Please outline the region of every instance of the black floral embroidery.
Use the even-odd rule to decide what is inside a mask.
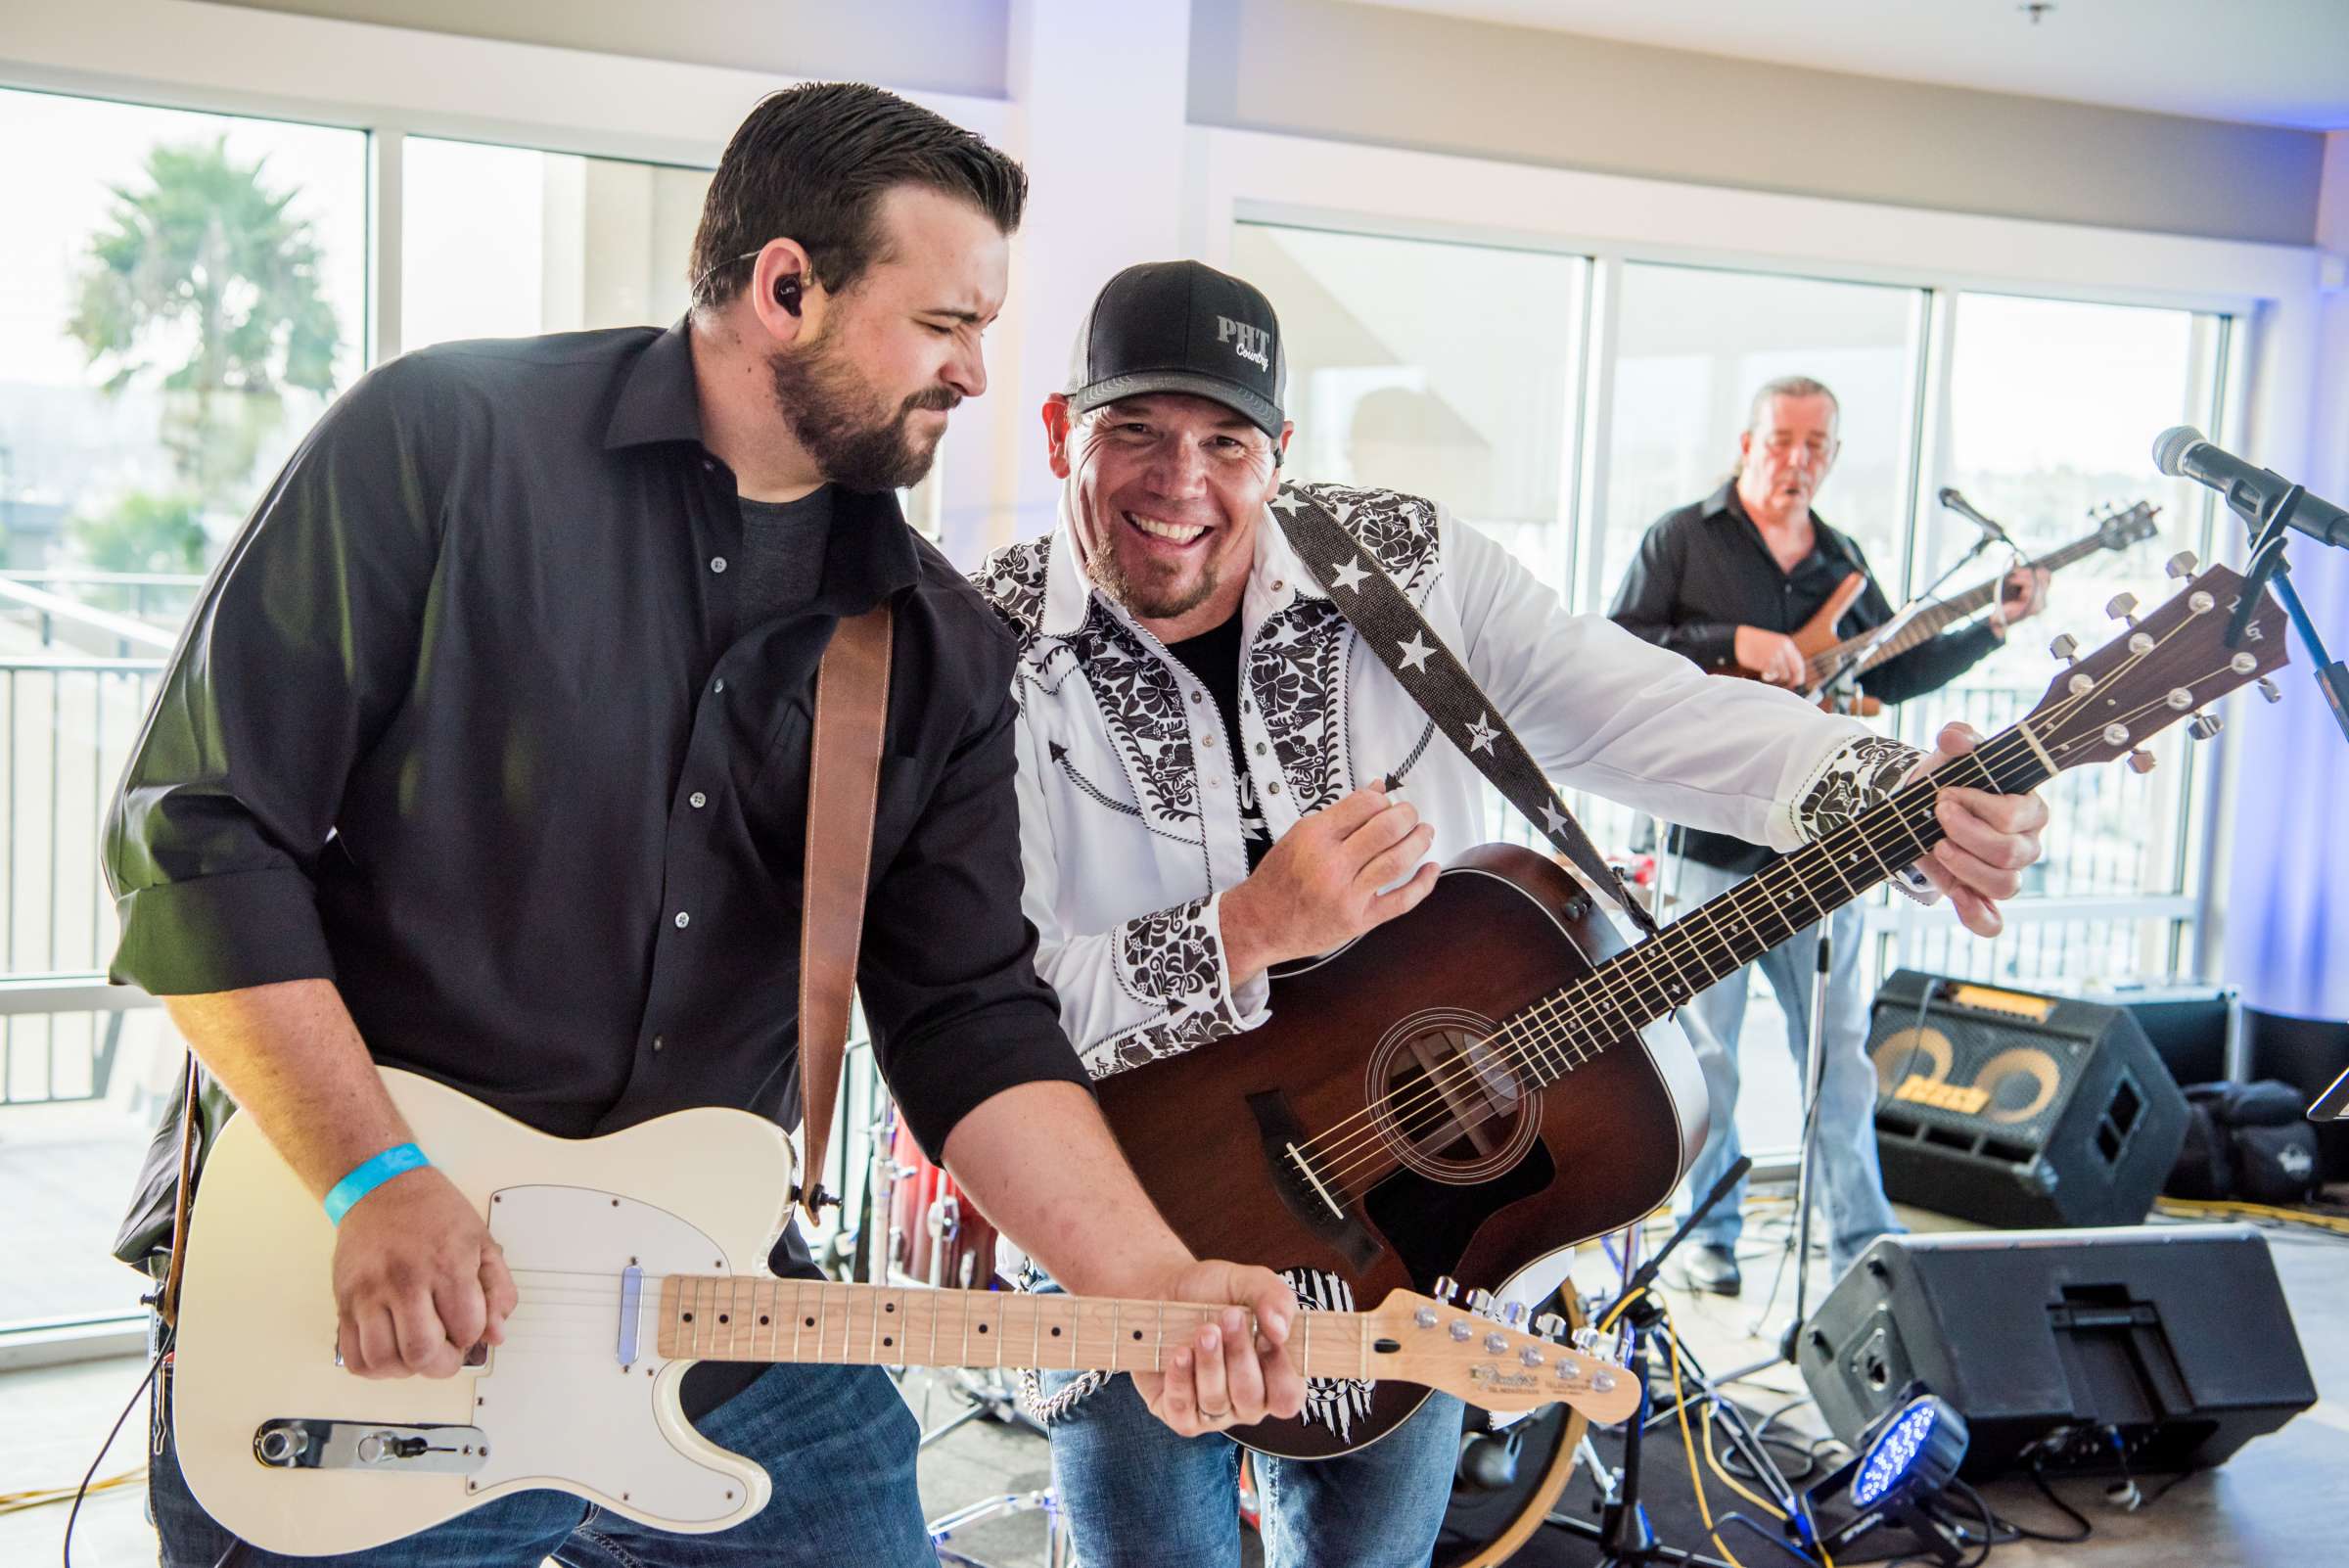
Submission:
[[[1409,596],[1418,601],[1439,568],[1440,542],[1437,506],[1427,499],[1389,490],[1357,488],[1315,483],[1296,487],[1321,504],[1371,552],[1387,575]],[[1327,564],[1315,563],[1316,571]]]
[[[1223,1002],[1220,932],[1206,897],[1136,918],[1123,926],[1115,941],[1115,970],[1119,984],[1132,998],[1164,1009],[1159,1017],[1101,1041],[1083,1053],[1088,1074],[1095,1079],[1191,1048],[1207,1040],[1237,1032],[1239,1022]]]
[[[1880,737],[1867,737],[1853,742],[1829,758],[1812,786],[1795,806],[1796,823],[1804,838],[1813,842],[1852,823],[1861,813],[1888,799],[1924,754],[1900,742]]]
[[[1270,737],[1272,752],[1299,812],[1322,808],[1347,793],[1343,738],[1347,627],[1342,616],[1328,601],[1301,598],[1261,627],[1249,651],[1247,675],[1251,693]]]
[[[1146,821],[1163,830],[1177,830],[1187,840],[1204,843],[1198,801],[1199,786],[1188,723],[1183,712],[1181,687],[1167,661],[1145,648],[1136,634],[1096,600],[1070,645],[1077,664],[1087,676],[1117,751],[1125,762]]]

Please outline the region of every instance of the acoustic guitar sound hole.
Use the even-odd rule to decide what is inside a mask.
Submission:
[[[1455,1184],[1485,1181],[1515,1165],[1533,1143],[1539,1130],[1539,1101],[1521,1080],[1519,1057],[1490,1020],[1457,1011],[1440,1010],[1411,1016],[1392,1029],[1373,1055],[1365,1087],[1380,1138],[1403,1165],[1433,1179]]]

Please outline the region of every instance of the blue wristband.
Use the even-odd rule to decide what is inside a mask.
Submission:
[[[356,1167],[330,1189],[324,1200],[324,1209],[330,1221],[338,1226],[350,1208],[378,1187],[398,1175],[429,1165],[430,1161],[414,1143],[407,1143],[385,1150]]]

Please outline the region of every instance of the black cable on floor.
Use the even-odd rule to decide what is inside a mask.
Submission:
[[[2094,1531],[2094,1525],[2086,1516],[2053,1492],[2042,1465],[2034,1463],[2029,1470],[2034,1483],[2048,1500],[2079,1526],[2078,1534],[2070,1536],[2060,1536],[2035,1531],[2018,1524],[2011,1525],[2023,1538],[2054,1544],[2074,1544],[2088,1540]]]
[[[81,1506],[98,1472],[129,1415],[152,1385],[171,1347],[167,1338],[151,1360],[145,1376],[117,1417],[75,1492],[65,1529],[62,1549],[63,1568],[71,1568],[70,1550],[73,1531]]]

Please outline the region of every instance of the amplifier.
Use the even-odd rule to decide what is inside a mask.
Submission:
[[[1885,981],[1874,1001],[1868,1048],[1880,1085],[1874,1122],[1887,1195],[1897,1201],[2003,1227],[2133,1224],[2144,1219],[2182,1148],[2188,1115],[2185,1098],[2139,1024],[2124,1007],[2004,989],[1903,969]]]
[[[2316,1394],[2265,1237],[2248,1224],[2142,1226],[2105,1230],[1904,1234],[1881,1237],[1844,1273],[1800,1333],[1797,1361],[1828,1426],[1848,1444],[1913,1380],[1951,1403],[1969,1424],[1970,1444],[1960,1474],[1976,1480],[2018,1465],[2074,1473],[2172,1471],[2217,1465],[2252,1437],[2274,1431],[2315,1402]]]

